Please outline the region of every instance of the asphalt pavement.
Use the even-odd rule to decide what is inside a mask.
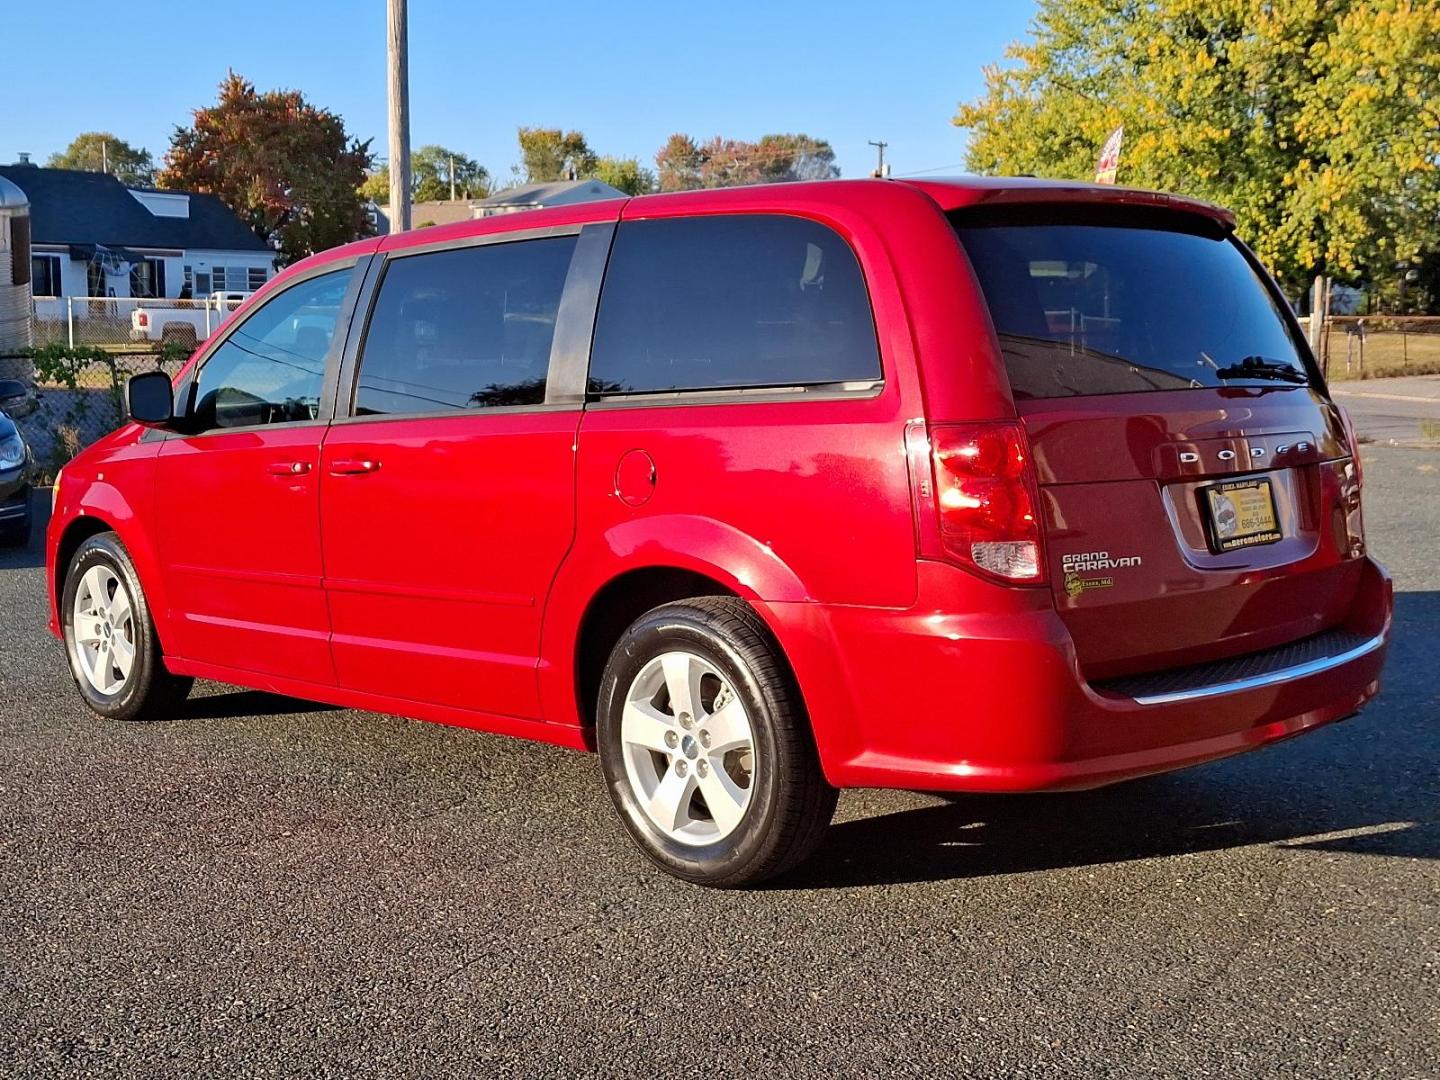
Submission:
[[[1332,383],[1330,389],[1335,399],[1351,413],[1358,435],[1376,443],[1423,448],[1440,448],[1440,374]]]
[[[1359,718],[1249,756],[1079,795],[944,798],[905,792],[846,792],[826,845],[803,869],[761,891],[719,894],[666,879],[634,854],[613,817],[594,758],[504,738],[208,685],[172,720],[143,724],[103,723],[83,709],[46,622],[38,553],[0,554],[0,1077],[88,1077],[834,1076],[1427,1077],[1440,1075],[1440,559],[1440,453],[1366,447],[1369,541],[1398,581],[1397,627],[1381,697]]]

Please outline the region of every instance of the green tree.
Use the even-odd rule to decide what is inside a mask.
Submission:
[[[363,201],[370,202],[383,206],[388,205],[390,194],[389,187],[390,179],[388,165],[378,165],[366,173],[358,189],[359,194]]]
[[[451,198],[453,168],[454,190],[457,198],[483,198],[490,193],[490,179],[488,171],[477,162],[460,153],[432,144],[420,148],[412,154],[412,198],[418,202],[447,200]],[[386,179],[388,189],[388,169]]]
[[[977,172],[1093,178],[1097,152],[1108,132],[1123,122],[1125,134],[1120,182],[1198,195],[1235,209],[1241,234],[1293,292],[1315,273],[1370,280],[1393,275],[1395,263],[1420,257],[1440,241],[1440,6],[1407,0],[1148,0],[1041,0],[1031,39],[1009,48],[1009,65],[986,68],[986,93],[960,107],[953,122],[972,131],[966,161]]]
[[[155,170],[152,155],[145,148],[136,148],[109,132],[86,132],[77,136],[63,152],[51,155],[47,162],[48,167],[89,171],[106,171],[128,185],[147,186],[153,183]]]
[[[590,148],[583,134],[577,131],[563,132],[559,129],[519,127],[517,134],[522,159],[525,182],[530,183],[552,182],[591,175],[598,162],[598,157]]]
[[[656,176],[653,171],[642,166],[636,158],[621,158],[613,156],[604,156],[599,158],[589,176],[602,181],[629,195],[646,194],[656,189]]]
[[[340,116],[310,104],[298,91],[280,90],[258,93],[253,84],[232,71],[220,85],[217,105],[196,110],[192,126],[175,128],[164,171],[156,178],[161,186],[215,193],[258,233],[277,247],[283,263],[365,235],[371,230],[359,190],[372,161],[368,143],[348,137]]]

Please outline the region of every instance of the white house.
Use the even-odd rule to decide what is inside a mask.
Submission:
[[[202,297],[217,291],[254,291],[275,273],[275,252],[214,195],[130,188],[109,174],[37,167],[23,160],[0,168],[0,175],[19,187],[29,200],[32,237],[32,290],[38,306],[47,297]]]

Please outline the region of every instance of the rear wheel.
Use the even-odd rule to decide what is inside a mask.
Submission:
[[[171,675],[164,667],[148,605],[128,553],[115,534],[103,533],[85,540],[71,560],[61,597],[61,614],[67,655],[76,685],[91,708],[104,717],[126,720],[161,717],[186,697],[194,680]]]
[[[673,875],[701,884],[730,887],[752,884],[786,871],[809,855],[825,832],[838,794],[823,779],[799,692],[764,624],[744,602],[732,597],[708,597],[657,607],[632,624],[613,651],[601,685],[596,735],[607,783],[626,828],[647,856]]]

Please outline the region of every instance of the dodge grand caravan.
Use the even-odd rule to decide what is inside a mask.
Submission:
[[[1091,787],[1229,756],[1351,715],[1376,692],[1390,627],[1391,583],[1365,550],[1356,446],[1279,292],[1217,207],[1164,194],[1066,183],[972,180],[844,181],[657,195],[545,210],[366,240],[299,262],[255,295],[176,377],[138,375],[128,387],[132,420],[64,469],[48,534],[53,623],[85,701],[107,718],[164,715],[198,677],[596,750],[621,821],[642,850],[673,875],[718,886],[754,882],[792,867],[819,842],[842,786],[997,792]]]

